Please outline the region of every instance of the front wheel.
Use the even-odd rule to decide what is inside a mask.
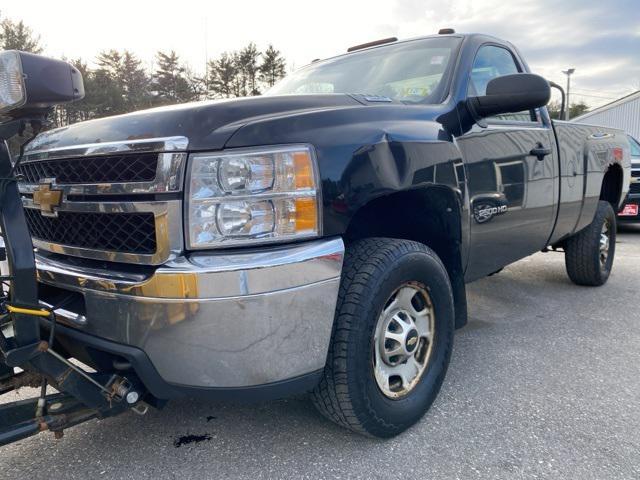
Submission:
[[[371,238],[356,242],[347,248],[331,344],[323,378],[313,393],[314,404],[329,419],[356,432],[378,437],[390,437],[400,433],[420,419],[434,401],[444,378],[452,350],[454,327],[454,307],[451,287],[447,271],[435,253],[424,245],[416,242],[383,238]]]
[[[590,225],[567,240],[565,246],[565,264],[568,275],[573,282],[579,285],[592,286],[600,286],[606,282],[611,272],[615,253],[616,231],[616,218],[615,213],[610,203],[605,201],[599,201],[595,217]]]

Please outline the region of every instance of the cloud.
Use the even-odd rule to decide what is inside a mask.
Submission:
[[[442,27],[452,27],[463,33],[477,32],[490,34],[510,41],[517,46],[533,70],[544,75],[551,80],[564,84],[565,78],[561,71],[569,67],[577,68],[572,80],[572,89],[577,97],[592,105],[602,104],[617,96],[621,96],[635,89],[640,89],[640,12],[637,0],[586,1],[582,0],[534,0],[516,1],[494,0],[455,0],[450,3],[412,0],[396,2],[389,24],[398,24],[398,32],[408,36],[435,32]]]
[[[233,2],[213,2],[201,0],[156,0],[151,9],[148,2],[117,0],[79,10],[74,0],[58,0],[54,2],[24,2],[4,2],[1,15],[23,20],[41,35],[48,54],[90,60],[103,48],[131,49],[152,67],[156,50],[174,49],[198,71],[203,70],[206,59],[255,41],[261,49],[272,43],[284,53],[291,65],[299,67],[312,60],[342,53],[349,46],[389,36],[404,38],[433,34],[443,27],[454,27],[457,31],[487,33],[511,41],[520,49],[533,70],[558,83],[566,81],[560,70],[573,66],[577,70],[572,79],[574,92],[594,96],[582,98],[592,105],[608,101],[608,97],[620,96],[640,87],[640,6],[638,0],[328,0],[320,2],[302,2],[298,0],[237,0]]]

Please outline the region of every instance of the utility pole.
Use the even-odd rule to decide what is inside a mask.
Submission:
[[[209,69],[208,46],[208,18],[206,15],[204,18],[204,33],[205,67],[205,75],[204,79],[205,87],[204,99],[206,100],[209,99]]]
[[[565,112],[565,119],[567,122],[570,118],[570,79],[571,75],[575,72],[575,68],[570,68],[567,70],[565,70],[561,72],[567,76],[567,78],[566,99]]]

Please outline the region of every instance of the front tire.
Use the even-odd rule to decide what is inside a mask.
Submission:
[[[312,397],[315,405],[323,415],[342,426],[362,434],[385,438],[399,434],[419,420],[433,403],[444,379],[453,346],[454,320],[453,296],[447,271],[435,253],[425,245],[412,241],[381,238],[371,238],[355,242],[347,248],[332,337],[324,374]]]
[[[616,218],[615,213],[610,203],[605,201],[599,201],[596,214],[591,224],[567,240],[565,246],[565,264],[568,275],[575,284],[587,286],[599,286],[605,284],[610,274],[614,262],[616,235]]]

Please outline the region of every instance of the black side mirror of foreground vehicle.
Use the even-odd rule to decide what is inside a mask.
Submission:
[[[81,73],[74,67],[66,62],[20,51],[2,51],[0,55],[0,117],[8,117],[14,119],[44,115],[55,105],[67,103],[82,99],[84,95],[84,87]]]
[[[478,118],[483,118],[499,114],[520,112],[544,106],[549,102],[551,94],[550,86],[546,79],[537,75],[528,73],[518,73],[497,77],[488,82],[485,96],[469,97],[467,103],[472,113]]]

